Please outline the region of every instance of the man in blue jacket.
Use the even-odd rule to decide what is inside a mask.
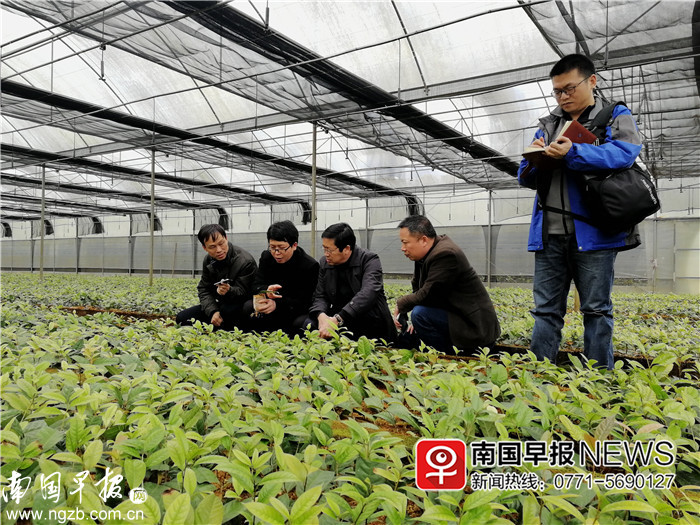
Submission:
[[[590,216],[583,201],[583,173],[624,168],[632,165],[641,150],[641,139],[631,112],[623,104],[616,107],[601,145],[575,144],[565,137],[552,142],[567,120],[576,120],[586,127],[606,104],[593,94],[597,80],[593,62],[582,54],[567,55],[557,62],[550,72],[553,89],[552,93],[558,105],[551,114],[541,120],[532,145],[545,147],[545,155],[559,161],[553,169],[537,168],[522,159],[518,174],[519,184],[537,190],[529,235],[528,250],[536,252],[533,291],[535,307],[532,313],[535,319],[531,349],[537,357],[555,362],[559,348],[568,294],[572,277],[579,292],[584,320],[584,352],[586,357],[596,361],[598,366],[613,369],[612,331],[613,321],[611,293],[614,276],[614,262],[618,251],[638,246],[640,241],[637,229],[617,234],[609,234],[566,213],[572,213],[586,217]]]

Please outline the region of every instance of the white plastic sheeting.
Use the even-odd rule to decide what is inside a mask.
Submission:
[[[694,1],[652,1],[346,2],[163,2],[125,1],[112,3],[86,0],[28,2],[9,0],[2,3],[2,128],[2,193],[37,197],[39,189],[17,179],[36,181],[47,164],[47,181],[84,186],[86,194],[53,192],[54,199],[96,205],[92,215],[102,215],[99,206],[135,207],[134,196],[148,197],[151,150],[155,147],[158,207],[225,207],[267,203],[272,218],[294,216],[299,223],[311,197],[312,123],[319,125],[317,157],[320,202],[340,202],[341,210],[368,209],[367,223],[378,224],[406,215],[413,197],[434,211],[436,203],[468,201],[480,186],[512,200],[497,209],[496,219],[524,216],[513,177],[521,149],[529,143],[538,118],[554,107],[548,75],[551,64],[568,52],[587,52],[599,67],[600,93],[609,99],[626,101],[637,117],[644,139],[643,159],[656,177],[675,181],[664,185],[666,196],[683,187],[685,194],[669,209],[697,214],[700,156],[697,70],[700,9]],[[4,211],[2,216],[36,218],[36,207],[25,206],[25,212]],[[90,193],[91,187],[123,192],[129,199]],[[468,220],[449,210],[447,216],[459,224]]]

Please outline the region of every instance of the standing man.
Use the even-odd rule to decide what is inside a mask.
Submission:
[[[262,290],[271,290],[278,293],[270,294],[265,298],[246,301],[244,312],[250,319],[250,329],[260,332],[267,331],[283,330],[291,335],[302,330],[318,280],[319,263],[298,246],[299,232],[292,222],[287,220],[272,224],[267,231],[268,249],[262,252],[253,288],[255,295]]]
[[[324,258],[320,259],[319,279],[309,314],[312,329],[318,329],[321,338],[329,338],[334,330],[341,326],[346,327],[356,339],[363,335],[369,338],[383,339],[389,342],[394,341],[396,334],[384,290],[381,262],[376,254],[356,246],[356,237],[351,227],[345,223],[338,223],[330,226],[322,233],[322,241]]]
[[[198,239],[207,254],[204,259],[201,279],[197,287],[200,304],[179,312],[175,321],[181,325],[189,325],[198,320],[204,323],[209,323],[219,328],[232,329],[240,324],[243,314],[242,310],[243,304],[251,295],[253,281],[257,267],[253,257],[243,249],[232,244],[228,241],[225,230],[219,224],[210,224],[202,227],[198,233]]]
[[[480,347],[492,345],[500,335],[500,327],[493,304],[482,282],[472,267],[463,251],[446,235],[437,235],[431,222],[425,216],[415,215],[406,218],[398,225],[402,251],[406,257],[415,262],[412,284],[413,293],[399,298],[394,312],[395,326],[400,327],[399,315],[411,312],[412,325],[407,328],[426,344],[441,352],[454,355],[454,347],[470,352]]]
[[[618,251],[638,246],[640,241],[637,229],[617,234],[609,234],[571,216],[570,212],[586,217],[590,216],[582,198],[584,187],[582,173],[610,170],[631,167],[641,150],[641,139],[632,113],[623,105],[615,107],[602,144],[574,144],[567,137],[551,142],[558,134],[566,121],[576,120],[586,127],[606,104],[593,93],[597,80],[594,65],[586,56],[576,54],[566,56],[557,62],[550,72],[553,89],[552,94],[559,106],[541,121],[532,146],[545,147],[545,155],[560,161],[558,167],[541,171],[522,159],[518,175],[520,184],[537,191],[529,235],[528,250],[536,252],[533,291],[535,307],[532,311],[535,321],[530,348],[537,357],[555,362],[560,343],[568,293],[572,278],[579,292],[584,322],[584,353],[587,358],[595,360],[600,367],[613,368],[613,310],[611,296],[614,274],[614,262]]]

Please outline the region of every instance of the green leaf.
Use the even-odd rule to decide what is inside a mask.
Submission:
[[[489,522],[493,512],[490,505],[484,505],[482,506],[470,509],[462,514],[458,525],[469,525]],[[509,521],[504,521],[500,523],[513,523]],[[521,525],[528,525],[524,523]]]
[[[313,518],[319,514],[321,509],[314,507],[320,496],[322,491],[322,486],[319,485],[308,490],[298,497],[291,510],[290,517],[290,522],[301,525],[309,522],[311,518]]]
[[[149,497],[144,503],[134,503],[128,499],[119,504],[115,509],[120,511],[122,516],[126,518],[128,512],[130,511],[143,513],[143,517],[138,519],[139,525],[156,525],[160,524],[161,512],[158,502],[155,498]],[[133,525],[127,522],[126,525]]]
[[[163,448],[155,451],[147,456],[145,462],[147,468],[151,469],[154,467],[166,462],[169,457],[169,453],[167,449]]]
[[[331,386],[339,393],[337,394],[342,394],[344,389],[340,377],[331,367],[327,366],[321,366],[319,369],[320,376]]]
[[[164,427],[160,426],[156,426],[151,428],[147,434],[143,436],[143,446],[145,452],[149,452],[153,450],[160,445],[165,437],[165,431]]]
[[[604,419],[598,424],[594,433],[595,440],[604,441],[608,437],[613,429],[617,426],[617,422],[616,417],[613,415]]]
[[[2,430],[2,440],[6,442],[11,444],[18,445],[20,444],[20,438],[17,434],[6,428]]]
[[[181,430],[177,429],[175,433],[176,435],[175,439],[168,441],[166,447],[168,451],[169,455],[173,462],[180,470],[184,470],[186,465],[188,443]]]
[[[70,421],[69,429],[66,434],[66,447],[70,452],[74,452],[83,445],[85,423],[81,417],[73,417]]]
[[[251,502],[244,504],[247,510],[251,512],[255,517],[260,519],[273,525],[285,525],[285,517],[281,513],[271,506],[260,502]]]
[[[572,515],[584,523],[585,519],[578,509],[575,507],[568,501],[562,497],[556,496],[541,496],[541,499],[545,502],[550,504],[563,510],[570,515]]]
[[[103,444],[101,440],[93,441],[87,446],[83,455],[83,465],[86,470],[90,470],[95,467],[101,458],[103,451]]]
[[[468,495],[465,500],[463,506],[463,510],[468,510],[474,508],[476,508],[489,503],[495,499],[499,496],[499,490],[478,490]]]
[[[496,386],[500,387],[507,382],[508,376],[506,367],[501,364],[496,364],[490,368],[488,373],[491,380]]]
[[[162,525],[185,525],[191,522],[190,517],[190,513],[194,513],[190,502],[190,498],[188,494],[180,494],[169,505],[163,520]]]
[[[352,435],[353,441],[357,442],[364,443],[369,441],[369,432],[362,426],[358,422],[353,419],[348,419],[342,422],[348,427]]]
[[[184,472],[184,477],[183,486],[186,492],[189,494],[190,498],[193,498],[197,487],[197,480],[195,472],[192,469],[188,468]]]
[[[658,513],[658,510],[653,507],[649,504],[642,501],[624,500],[611,503],[605,506],[600,512],[607,512],[626,511],[635,512]]]
[[[74,453],[70,452],[60,452],[51,456],[52,461],[57,461],[77,463],[82,463],[82,459]]]
[[[276,471],[278,472],[273,472],[263,477],[260,484],[265,485],[269,483],[279,483],[294,482],[299,481],[296,475],[290,472],[286,471]]]
[[[278,463],[283,470],[289,472],[294,475],[299,482],[304,482],[308,474],[308,471],[306,467],[299,459],[292,455],[282,452],[281,446],[276,446],[276,455]]]
[[[17,410],[24,412],[29,409],[31,405],[30,400],[26,396],[18,394],[9,393],[3,392],[3,400],[10,404],[11,407]]]
[[[193,395],[189,391],[181,390],[173,390],[167,394],[161,399],[161,403],[165,404],[173,402],[177,402],[191,397]]]
[[[528,495],[522,502],[522,515],[521,517],[522,525],[541,525],[540,514],[540,505],[534,495]]]
[[[444,506],[440,505],[436,505],[426,509],[424,513],[421,516],[421,521],[429,523],[435,521],[447,521],[456,522],[457,519],[453,512],[448,508]]]
[[[195,525],[219,525],[223,522],[224,514],[224,506],[220,499],[215,494],[209,494],[202,499],[195,512]]]
[[[357,346],[357,350],[360,356],[367,358],[372,352],[373,348],[372,344],[366,336],[361,336],[358,341]]]
[[[560,415],[559,418],[562,423],[568,432],[574,440],[581,441],[586,440],[589,444],[592,440],[591,436],[580,427],[576,425],[565,415]],[[586,437],[587,435],[589,438],[587,441]]]
[[[403,404],[396,402],[391,402],[387,408],[388,412],[398,418],[408,423],[418,430],[422,427],[417,421],[413,415]]]
[[[125,459],[123,467],[125,477],[130,488],[135,488],[140,487],[144,480],[147,468],[145,463],[141,460],[135,459]]]

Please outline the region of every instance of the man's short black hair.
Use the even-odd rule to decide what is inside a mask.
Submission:
[[[205,246],[206,241],[210,239],[214,239],[218,234],[223,237],[227,238],[226,232],[222,226],[218,224],[209,224],[201,227],[197,235],[198,239],[202,246]]]
[[[336,223],[326,228],[321,237],[333,240],[336,247],[340,251],[344,250],[346,246],[350,246],[351,250],[354,250],[356,243],[356,239],[353,229],[346,223]]]
[[[436,232],[431,222],[427,217],[420,215],[413,215],[405,218],[398,226],[399,229],[406,227],[411,234],[412,235],[420,237],[424,235],[430,239],[436,238]]]
[[[299,232],[293,223],[288,220],[284,220],[272,224],[267,231],[267,237],[268,243],[270,240],[281,241],[286,241],[291,246],[298,242]]]
[[[550,78],[566,73],[573,70],[577,70],[586,78],[596,73],[594,63],[589,58],[584,55],[578,54],[570,54],[560,59],[552,68],[550,72]]]

